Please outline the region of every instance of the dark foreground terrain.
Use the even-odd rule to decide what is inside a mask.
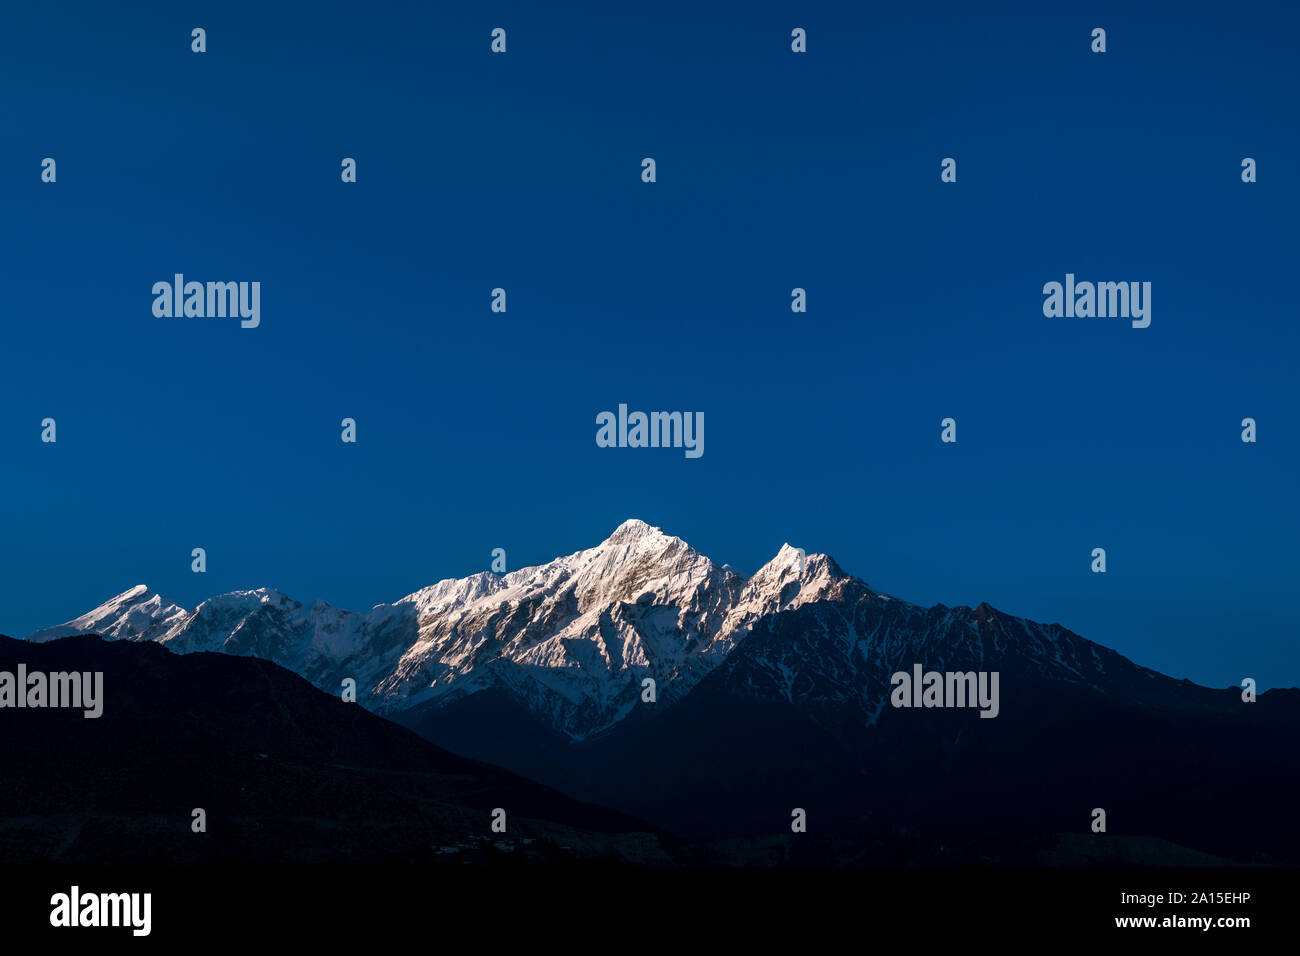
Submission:
[[[0,782],[0,860],[7,862],[72,861],[380,861],[509,862],[521,860],[668,862],[664,839],[643,822],[600,807],[585,805],[508,772],[446,752],[391,722],[323,693],[292,673],[259,659],[204,653],[180,656],[154,644],[111,643],[94,637],[75,637],[40,645],[0,637],[0,670],[13,672],[21,661],[29,671],[103,671],[103,716],[87,720],[80,710],[0,709],[0,738],[5,766]],[[506,809],[507,833],[491,832],[492,812]],[[207,833],[192,832],[193,809],[206,810]]]

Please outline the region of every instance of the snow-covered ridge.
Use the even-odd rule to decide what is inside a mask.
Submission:
[[[660,703],[671,704],[713,671],[762,616],[828,597],[845,576],[828,557],[804,554],[787,545],[748,580],[692,549],[686,542],[640,520],[630,518],[596,547],[501,575],[484,573],[444,580],[363,614],[337,609],[321,601],[306,605],[266,587],[212,597],[190,612],[138,585],[66,624],[36,632],[28,639],[38,641],[91,632],[115,639],[159,642],[177,652],[214,651],[267,658],[300,674],[330,693],[338,692],[343,678],[355,678],[361,702],[376,710],[389,711],[449,701],[488,687],[502,688],[570,736],[581,737],[610,726],[627,715],[640,698],[643,678],[655,679]]]
[[[137,585],[111,599],[95,609],[62,625],[40,630],[29,636],[28,641],[41,642],[78,634],[95,633],[114,639],[137,640],[155,640],[187,613],[184,609],[165,600],[144,585]]]

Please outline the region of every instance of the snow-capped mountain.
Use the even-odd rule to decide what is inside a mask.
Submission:
[[[673,706],[710,675],[733,691],[789,702],[813,719],[829,711],[837,722],[850,714],[869,727],[887,705],[891,674],[922,661],[928,669],[1011,669],[1098,690],[1122,676],[1127,693],[1137,693],[1154,674],[1067,630],[1004,615],[988,607],[923,608],[874,591],[823,554],[806,555],[787,545],[748,580],[647,523],[632,518],[595,547],[503,575],[484,573],[442,581],[363,615],[318,602],[306,605],[268,588],[219,595],[188,611],[137,585],[77,619],[30,635],[34,642],[93,632],[118,640],[155,641],[177,652],[212,651],[270,659],[334,694],[353,678],[360,703],[380,713],[429,712],[488,689],[503,693],[572,741],[612,728],[638,707],[647,677],[655,681],[657,712]]]
[[[28,641],[43,642],[67,636],[92,633],[113,639],[132,640],[157,640],[167,633],[171,627],[186,616],[187,612],[179,606],[166,601],[143,585],[137,585],[111,599],[95,609],[62,625],[43,629],[29,636]]]
[[[621,524],[601,545],[537,566],[499,575],[485,573],[444,581],[361,615],[318,602],[306,606],[270,588],[214,596],[189,612],[138,585],[71,622],[30,635],[37,642],[78,633],[96,633],[115,639],[158,642],[177,652],[213,651],[266,658],[300,674],[329,692],[337,693],[347,677],[356,680],[359,700],[376,711],[388,712],[457,699],[491,687],[505,691],[566,735],[579,739],[617,723],[638,704],[646,678],[654,679],[659,704],[672,704],[721,663],[756,622],[768,614],[824,599],[844,576],[829,558],[803,555],[788,545],[748,580],[721,566],[665,532],[634,518]]]

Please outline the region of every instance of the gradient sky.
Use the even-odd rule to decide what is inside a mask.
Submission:
[[[748,574],[789,543],[828,554],[876,588],[918,603],[979,604],[1068,627],[1150,667],[1208,684],[1297,685],[1297,440],[1298,66],[1295,4],[1039,4],[823,4],[658,2],[624,14],[605,4],[311,4],[283,13],[255,3],[13,4],[0,11],[0,228],[5,243],[0,404],[0,632],[20,635],[67,619],[140,582],[189,608],[214,593],[263,586],[360,610],[444,578],[485,570],[500,546],[511,570],[594,545],[635,515]],[[1152,281],[1152,326],[1139,331],[1120,319],[1045,319],[1041,286],[1069,271],[1083,279]],[[261,281],[262,327],[243,331],[235,320],[154,318],[151,285],[178,272],[190,279]],[[633,408],[705,412],[705,455],[596,447],[595,415],[622,402]],[[488,53],[494,26],[509,30],[506,56]],[[792,27],[808,29],[809,53],[789,52]],[[358,183],[339,182],[341,157],[358,159]],[[338,440],[343,416],[358,420],[358,445]],[[944,416],[958,419],[958,444],[939,443]],[[1108,29],[1108,53],[1089,52],[1092,27]],[[190,573],[190,550],[207,548],[208,574]],[[808,313],[790,313],[792,287],[808,289]],[[193,26],[207,28],[208,53],[189,52]],[[43,417],[58,420],[58,444],[39,442]],[[1108,550],[1108,574],[1090,573],[1092,548]],[[494,286],[508,289],[508,313],[489,312]],[[1258,160],[1259,183],[1239,181],[1244,156]],[[58,160],[58,183],[39,182],[43,157]],[[958,159],[958,183],[939,182],[945,156]],[[644,156],[658,160],[658,183],[639,181]],[[1258,444],[1240,442],[1245,416],[1258,420]]]

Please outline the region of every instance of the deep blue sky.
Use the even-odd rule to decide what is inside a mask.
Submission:
[[[187,606],[229,589],[264,586],[358,610],[488,566],[492,547],[506,547],[511,570],[594,544],[636,515],[749,574],[787,542],[830,555],[878,589],[918,602],[993,606],[1067,627],[1166,673],[1222,686],[1253,675],[1263,687],[1300,684],[1297,616],[1296,260],[1300,247],[1297,15],[1293,4],[1039,4],[739,4],[529,4],[260,4],[5,4],[0,18],[0,232],[5,244],[0,421],[4,498],[0,544],[0,631],[18,635],[67,619],[140,582]],[[617,406],[705,412],[705,455],[596,447],[595,414]],[[263,323],[153,317],[151,285],[179,271],[194,280],[261,280]],[[1152,281],[1153,323],[1043,317],[1041,287],[1070,271],[1082,279]],[[506,56],[488,53],[494,26],[510,31]],[[359,444],[339,442],[342,417],[359,420]],[[341,157],[358,159],[359,183],[339,182]],[[958,419],[958,444],[939,443],[942,417]],[[789,52],[792,27],[809,30],[809,53]],[[208,53],[189,52],[191,27],[208,29]],[[792,287],[808,289],[808,314],[789,312]],[[1108,549],[1108,574],[1089,573],[1092,548]],[[58,419],[58,444],[38,441],[43,417]],[[1092,27],[1108,29],[1108,53],[1089,52]],[[489,312],[492,287],[507,288],[509,312]],[[209,573],[189,572],[194,546],[208,549]],[[1260,422],[1257,445],[1239,441],[1244,416]],[[1242,157],[1258,160],[1259,183],[1240,182]],[[658,160],[658,183],[640,183],[642,157]],[[944,156],[958,159],[958,183],[939,182]],[[43,157],[58,160],[58,183],[39,182]]]

